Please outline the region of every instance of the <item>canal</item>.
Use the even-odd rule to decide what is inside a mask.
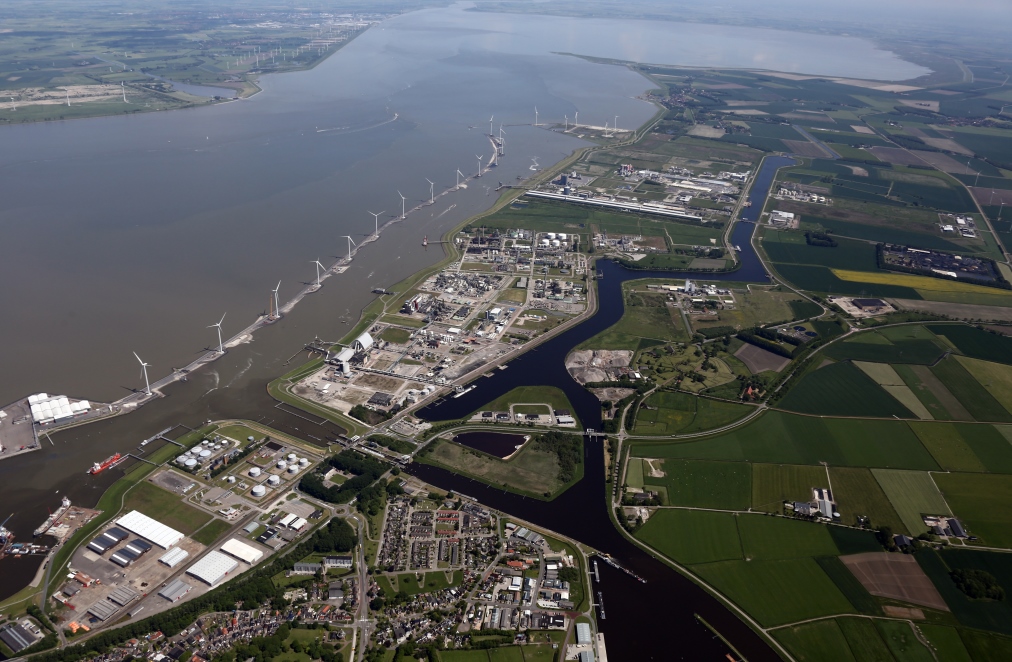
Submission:
[[[602,591],[607,618],[598,622],[616,659],[657,660],[684,659],[722,659],[729,649],[693,617],[700,614],[750,660],[775,660],[780,658],[762,639],[709,593],[624,538],[609,517],[610,484],[605,481],[603,443],[598,436],[584,444],[585,474],[581,481],[549,503],[509,493],[431,465],[411,464],[407,472],[425,481],[475,498],[485,504],[580,541],[615,557],[620,563],[648,581],[644,584],[599,562],[602,582],[593,584],[593,592]],[[624,311],[622,284],[635,279],[697,277],[701,274],[629,270],[611,261],[599,261],[598,311],[590,318],[511,362],[508,369],[476,382],[475,389],[458,398],[448,398],[420,410],[417,415],[431,421],[464,418],[487,403],[522,385],[549,385],[562,389],[585,427],[598,429],[602,420],[599,399],[574,381],[565,366],[565,357],[576,346],[617,323]],[[752,245],[752,235],[778,168],[796,163],[785,157],[770,157],[765,160],[748,196],[752,204],[743,210],[742,219],[733,230],[731,243],[741,246],[739,270],[722,274],[705,274],[705,281],[769,282],[767,274]]]

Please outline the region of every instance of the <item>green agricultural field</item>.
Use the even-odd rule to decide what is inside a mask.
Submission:
[[[626,480],[625,484],[630,487],[638,488],[642,488],[644,483],[644,463],[641,458],[629,457],[626,473]]]
[[[843,619],[827,619],[783,628],[773,631],[773,636],[790,651],[798,662],[824,662],[830,660],[841,662],[863,662],[874,658],[855,658],[848,645],[848,639],[836,621]]]
[[[753,410],[750,406],[703,398],[685,393],[666,391],[657,391],[649,396],[645,402],[647,409],[640,409],[636,414],[635,434],[650,435],[670,435],[703,431],[724,426],[745,416]]]
[[[437,654],[440,662],[490,662],[488,650],[440,650]]]
[[[855,609],[859,613],[870,615],[880,615],[882,611],[876,598],[871,595],[854,575],[837,556],[823,556],[815,559],[818,564]],[[847,530],[833,525],[830,530]],[[864,531],[864,535],[874,539],[872,533]],[[881,546],[876,550],[863,550],[866,551],[881,551]]]
[[[1008,364],[1012,365],[1012,338],[1007,336],[975,328],[971,326],[959,324],[937,324],[926,327],[937,335],[943,336],[965,355],[974,358]]]
[[[826,468],[822,466],[793,465],[754,463],[752,467],[752,510],[781,513],[783,501],[809,501],[812,497],[812,489],[818,487],[828,487]]]
[[[918,364],[931,365],[941,357],[944,349],[930,339],[891,340],[873,331],[862,333],[832,345],[824,351],[825,356],[838,360],[853,360],[882,363],[903,364]],[[866,334],[885,339],[885,343],[862,338]]]
[[[956,628],[940,625],[918,624],[919,629],[938,653],[939,659],[948,662],[973,662]]]
[[[935,655],[919,641],[911,623],[900,621],[876,620],[875,624],[887,646],[897,660],[913,662],[935,662]]]
[[[964,434],[967,441],[989,472],[1012,474],[1012,426],[1000,425],[994,426],[980,426],[972,428],[972,434]],[[994,435],[992,431],[999,433]]]
[[[767,627],[811,618],[854,612],[853,608],[836,586],[812,558],[764,561],[724,561],[691,566],[694,571]]]
[[[831,416],[854,416],[915,418],[914,414],[851,363],[843,362],[822,367],[802,377],[778,404],[784,409],[801,413]],[[874,347],[876,345],[859,345]]]
[[[950,577],[950,571],[957,569],[970,569],[983,570],[995,576],[999,584],[1005,587],[1012,586],[1012,558],[1006,553],[958,549],[947,549],[942,551],[924,550],[916,555],[916,560],[938,589],[940,594],[960,624],[969,627],[1012,635],[1012,605],[1007,597],[1003,601],[980,600],[971,599],[959,590]],[[961,634],[968,650],[974,655],[974,645],[967,638],[965,629]],[[1007,659],[1003,657],[974,657],[975,660]]]
[[[901,365],[893,366],[898,374],[935,420],[973,420],[971,416],[940,380],[937,379],[927,366],[921,365]]]
[[[124,511],[137,510],[188,536],[211,520],[211,515],[186,504],[176,495],[155,485],[145,481],[140,483],[127,494],[124,504]]]
[[[690,564],[741,559],[742,553],[734,514],[708,511],[673,509],[664,508],[657,510],[635,534],[637,538],[679,563]],[[686,535],[685,531],[692,531],[691,535]]]
[[[1006,422],[1012,422],[1012,416],[959,362],[955,357],[950,356],[930,368],[931,372],[975,419],[981,421]]]
[[[738,517],[738,528],[746,560],[758,561],[823,556],[836,556],[838,550],[825,525],[812,522],[764,515],[742,516]]]
[[[993,427],[936,422],[932,423],[917,423],[911,422],[910,426],[921,441],[942,468],[947,471],[983,472],[987,470],[965,439],[962,433],[974,434],[975,428],[984,428],[997,435]]]
[[[1012,411],[1012,366],[968,357],[956,357],[960,364],[1008,411]]]
[[[232,523],[215,518],[191,536],[195,541],[207,546],[212,544],[234,525]]]
[[[873,474],[902,521],[906,532],[912,535],[917,535],[928,530],[922,519],[922,515],[951,515],[949,509],[934,483],[930,474],[924,472],[881,469],[872,469]]]
[[[841,524],[856,525],[858,516],[868,517],[873,528],[887,526],[898,532],[905,529],[902,521],[870,470],[864,468],[830,467],[833,495],[836,500],[838,510],[841,514]]]
[[[949,473],[935,475],[934,479],[953,512],[964,524],[969,534],[977,536],[988,546],[1012,548],[1012,475],[985,474]]]
[[[924,298],[915,289],[899,285],[848,281],[838,278],[828,267],[781,263],[774,266],[777,273],[787,281],[806,291],[836,295],[890,297],[919,300]]]
[[[765,414],[738,428],[704,439],[680,442],[665,442],[634,443],[633,454],[664,458],[743,460],[762,463],[810,465],[826,462],[831,466],[877,467],[937,470],[938,466],[905,422],[809,417],[774,411]]]
[[[963,640],[968,652],[973,660],[1005,660],[1012,659],[1012,638],[999,636],[967,629],[962,631]]]
[[[688,460],[669,459],[654,461],[665,475],[660,477],[645,474],[643,480],[647,485],[664,485],[667,495],[667,505],[690,507],[736,510],[748,510],[751,499],[751,468],[748,463],[701,460]]]
[[[866,242],[840,238],[836,247],[826,247],[809,245],[801,233],[769,231],[763,237],[762,246],[772,262],[780,264],[811,265],[859,271],[878,271],[875,246]]]
[[[840,626],[855,657],[862,662],[875,660],[890,661],[894,659],[873,620],[868,619],[848,617],[842,617],[836,619]]]

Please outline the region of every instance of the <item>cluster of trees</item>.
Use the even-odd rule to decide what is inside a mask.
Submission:
[[[983,599],[999,601],[1003,600],[1005,595],[1004,589],[998,582],[995,576],[986,571],[977,569],[958,569],[950,572],[950,576],[958,589],[972,599]]]
[[[397,439],[386,435],[375,434],[368,437],[367,441],[372,442],[398,453],[407,454],[415,450],[415,446],[409,442]]]
[[[370,425],[374,425],[387,420],[392,417],[393,413],[373,410],[368,408],[360,404],[353,407],[349,410],[349,415],[357,419]]]
[[[350,526],[342,520],[334,519],[292,549],[288,554],[276,556],[272,561],[259,566],[227,583],[172,609],[114,630],[103,632],[80,644],[42,655],[34,659],[38,662],[75,662],[92,659],[133,638],[141,638],[155,630],[170,634],[177,633],[188,627],[202,614],[218,611],[225,612],[235,611],[238,602],[247,610],[268,603],[272,609],[284,609],[288,605],[282,596],[284,591],[275,586],[271,577],[290,567],[291,559],[303,558],[314,552],[324,553],[349,551],[350,547],[345,547]],[[238,658],[243,660],[253,657],[259,660],[268,658],[252,655]],[[354,544],[354,532],[350,543]]]
[[[758,328],[739,331],[737,337],[747,343],[757,346],[770,352],[788,358],[793,358],[793,351],[784,347],[774,340],[763,336],[770,334],[767,330]]]
[[[823,232],[818,232],[810,231],[805,233],[805,237],[807,245],[822,247],[838,247],[838,242],[830,235]]]
[[[305,644],[297,639],[286,645],[286,640],[291,632],[290,624],[284,623],[278,629],[273,636],[253,638],[248,644],[239,644],[228,650],[212,658],[212,662],[235,662],[243,660],[269,660],[287,653],[306,653],[312,659],[324,662],[344,662],[343,654],[339,653],[334,645],[315,641]]]
[[[559,480],[566,484],[575,477],[576,467],[583,462],[583,452],[582,437],[557,431],[551,431],[536,437],[533,441],[533,448],[553,453],[558,457],[559,467]]]
[[[390,467],[387,463],[363,455],[349,449],[347,449],[329,459],[328,464],[338,470],[356,475],[339,486],[324,484],[322,476],[315,472],[308,473],[300,481],[299,488],[308,495],[332,503],[346,503],[371,484]]]

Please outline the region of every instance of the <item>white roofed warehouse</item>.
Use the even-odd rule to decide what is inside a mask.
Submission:
[[[224,552],[252,566],[263,557],[263,552],[252,546],[233,538],[224,543],[220,548],[222,552]]]
[[[188,568],[185,573],[204,582],[213,587],[219,583],[229,574],[238,568],[239,564],[234,558],[217,551],[212,551]]]
[[[135,510],[128,513],[116,521],[117,525],[165,549],[171,547],[184,538],[183,534]]]

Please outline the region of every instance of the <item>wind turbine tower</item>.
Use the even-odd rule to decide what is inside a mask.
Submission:
[[[13,111],[16,111],[16,105],[15,98],[13,97],[11,97],[11,101],[13,106]]]
[[[320,275],[320,269],[324,267],[318,258],[314,263],[316,267],[316,282],[315,284],[317,288],[321,286]]]
[[[617,125],[617,121],[619,117],[617,114],[614,118],[613,131],[613,132],[617,132],[618,128]]]
[[[430,184],[430,204],[434,204],[434,182],[433,182],[427,178],[426,177],[426,181]]]
[[[402,195],[398,189],[398,194],[401,198],[402,202],[402,213],[401,218],[402,220],[406,218],[405,204],[406,198]]]
[[[534,111],[535,109],[535,121],[534,126],[539,126],[538,115],[538,110],[536,106],[535,105]]]
[[[221,326],[225,317],[228,314],[226,313],[221,318],[218,323],[211,325],[206,328],[216,328],[218,336],[219,344],[219,353],[224,353],[221,332]]]
[[[280,314],[278,294],[281,280],[273,291],[274,303],[274,309],[275,319],[280,318]]]
[[[145,381],[145,393],[150,396],[151,395],[151,391],[146,368],[150,365],[140,359],[136,352],[133,353],[135,357],[141,365],[143,374]]]
[[[367,212],[374,216],[375,226],[375,233],[378,234],[378,217],[382,214],[386,211],[382,211],[378,213],[374,213],[370,211]]]
[[[490,119],[490,130],[489,134],[490,136],[494,135],[493,126],[494,114]]]
[[[482,175],[482,163],[483,155],[479,156],[480,155],[475,155],[478,161],[478,168],[477,177],[481,177]]]
[[[351,236],[346,236],[344,237],[348,239],[348,251],[347,258],[350,259],[351,257],[352,246],[356,245],[355,244],[352,239]]]
[[[128,104],[127,99],[125,93],[125,82],[121,81],[121,89],[123,97],[123,102]]]
[[[499,143],[498,152],[500,156],[505,156],[504,141],[504,135],[503,126],[501,123],[499,131]]]

